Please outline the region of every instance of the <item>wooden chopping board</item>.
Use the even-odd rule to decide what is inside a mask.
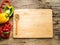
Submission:
[[[52,38],[53,36],[53,30],[52,17],[52,10],[50,9],[15,9],[13,19],[13,37],[16,38]]]

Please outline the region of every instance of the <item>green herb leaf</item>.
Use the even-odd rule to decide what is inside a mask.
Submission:
[[[7,35],[9,33],[7,32],[3,32],[4,35]]]

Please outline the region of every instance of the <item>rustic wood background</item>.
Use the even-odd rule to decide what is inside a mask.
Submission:
[[[14,9],[19,9],[17,8],[24,9],[52,9],[53,11],[53,28],[54,32],[52,33],[54,33],[54,37],[51,39],[14,39],[12,35],[12,33],[13,29],[11,32],[10,38],[5,40],[0,41],[0,45],[60,45],[60,0],[11,0],[12,5],[16,8]],[[3,0],[0,0],[0,4],[1,2]],[[47,11],[47,13],[48,13],[48,12]],[[11,18],[11,20],[12,20],[12,19]]]

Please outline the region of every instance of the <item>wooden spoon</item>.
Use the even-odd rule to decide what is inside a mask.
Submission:
[[[19,34],[18,33],[18,24],[19,18],[19,14],[15,14],[15,16],[16,26],[15,35]]]

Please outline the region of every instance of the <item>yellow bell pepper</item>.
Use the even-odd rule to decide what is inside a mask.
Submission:
[[[7,22],[9,19],[8,14],[6,13],[0,13],[0,24]]]

